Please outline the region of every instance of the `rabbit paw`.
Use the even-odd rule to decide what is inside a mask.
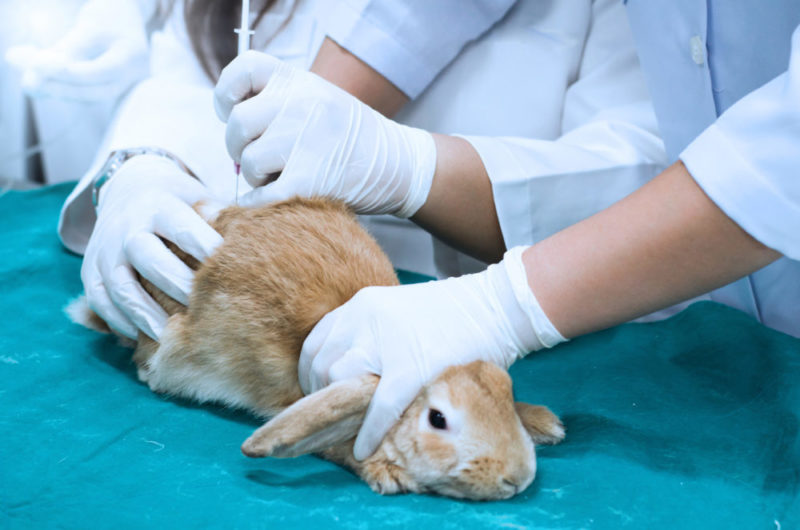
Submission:
[[[557,416],[553,415],[552,416],[550,423],[539,433],[534,438],[534,443],[539,444],[554,445],[560,443],[565,437],[565,429],[563,424]]]
[[[407,474],[404,469],[396,465],[386,461],[367,463],[361,471],[362,478],[367,482],[371,489],[377,493],[384,495],[390,495],[417,491],[417,485]]]
[[[519,402],[515,404],[516,411],[525,429],[530,436],[535,445],[540,445],[544,444],[551,445],[556,444],[562,441],[565,436],[565,429],[560,419],[546,407],[538,405],[532,405]]]
[[[140,381],[144,383],[148,383],[148,377],[149,371],[146,367],[138,366],[137,367],[137,376],[139,380]]]

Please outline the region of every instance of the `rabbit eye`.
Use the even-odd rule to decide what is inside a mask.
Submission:
[[[439,411],[435,409],[430,409],[428,418],[430,425],[436,429],[443,430],[447,428],[447,424],[444,415]]]

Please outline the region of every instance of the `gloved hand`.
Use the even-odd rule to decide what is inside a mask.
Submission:
[[[142,8],[136,0],[90,0],[81,9],[75,24],[62,39],[49,48],[41,49],[31,46],[18,46],[9,49],[6,56],[8,62],[23,72],[22,86],[31,95],[43,95],[83,101],[91,101],[119,96],[135,82],[146,76],[149,68],[148,57],[148,45]]]
[[[299,379],[305,393],[313,392],[330,383],[368,373],[379,374],[381,378],[355,443],[354,456],[360,460],[372,454],[388,431],[422,388],[448,366],[484,359],[506,369],[517,359],[530,351],[553,346],[565,340],[549,321],[530,290],[521,256],[524,247],[516,247],[506,253],[504,260],[481,273],[427,283],[389,287],[368,287],[361,290],[349,301],[324,317],[310,333],[303,345],[299,365]]]
[[[239,57],[224,69],[215,90],[215,104],[218,116],[227,123],[226,140],[228,151],[235,161],[240,162],[243,175],[255,189],[240,200],[241,205],[254,206],[298,195],[305,196],[324,196],[343,200],[358,213],[392,213],[401,217],[410,217],[423,205],[430,190],[436,163],[436,150],[432,136],[425,131],[398,124],[386,118],[344,91],[311,73],[293,68],[270,56],[256,52],[249,52]],[[282,171],[275,183],[268,183],[269,176]]]
[[[146,293],[134,274],[134,269],[179,303],[187,304],[194,272],[168,249],[157,236],[162,236],[202,262],[223,240],[192,207],[196,201],[204,200],[217,209],[203,184],[182,171],[171,161],[155,155],[141,155],[128,160],[100,190],[97,221],[87,246],[81,271],[81,276],[90,307],[116,331],[135,339],[139,328],[152,338],[157,340],[168,318],[163,309]]]

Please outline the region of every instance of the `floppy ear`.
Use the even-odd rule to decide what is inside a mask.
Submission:
[[[525,429],[528,433],[535,444],[556,444],[563,440],[565,436],[565,430],[563,425],[559,418],[546,407],[519,402],[515,402],[515,409]]]
[[[244,442],[241,449],[244,454],[251,457],[293,457],[323,450],[352,438],[356,435],[364,417],[371,398],[375,391],[379,378],[373,374],[337,382],[299,400],[258,429]]]

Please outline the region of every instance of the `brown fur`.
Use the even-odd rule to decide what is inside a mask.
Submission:
[[[186,318],[170,324],[183,346],[170,354],[176,363],[188,363],[214,370],[223,370],[230,379],[239,382],[248,400],[242,405],[264,417],[274,415],[303,396],[297,377],[297,362],[302,344],[311,329],[325,314],[344,303],[365,285],[394,285],[398,283],[392,266],[377,244],[361,227],[343,204],[329,200],[296,198],[267,208],[249,209],[234,207],[225,209],[211,224],[224,238],[224,242],[200,269],[196,261],[170,244],[171,248],[197,272],[188,310],[143,279],[144,288],[171,314],[185,314]],[[153,341],[140,333],[140,345],[134,357],[141,368],[154,352]]]
[[[425,492],[476,499],[506,498],[527,487],[535,473],[534,443],[555,443],[564,437],[559,419],[544,407],[513,403],[510,377],[494,364],[479,362],[448,368],[418,395],[372,456],[359,463],[351,456],[354,439],[378,380],[374,375],[338,382],[304,398],[297,378],[297,364],[303,340],[322,316],[350,299],[362,286],[398,284],[390,261],[343,204],[331,200],[297,198],[257,209],[227,208],[210,224],[225,238],[221,246],[202,265],[167,242],[196,272],[188,307],[183,307],[142,278],[144,287],[171,315],[158,344],[141,333],[134,357],[141,377],[154,391],[245,408],[262,417],[274,416],[241,446],[247,456],[294,456],[312,451],[353,470],[378,493]],[[435,430],[427,421],[430,408],[444,409],[449,418],[447,431]],[[77,322],[97,324],[91,319],[74,318],[80,312],[71,307],[68,311]]]

